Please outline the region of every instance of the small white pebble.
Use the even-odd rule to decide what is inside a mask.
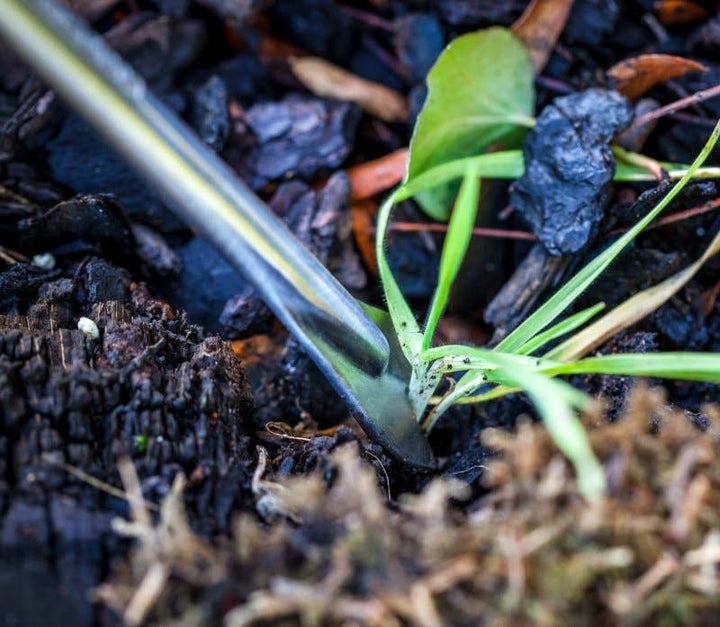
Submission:
[[[35,254],[32,259],[32,264],[38,267],[43,269],[50,270],[54,268],[56,263],[55,257],[51,253]]]
[[[98,327],[94,321],[86,317],[81,317],[78,321],[77,328],[89,339],[94,340],[98,338],[100,334]]]

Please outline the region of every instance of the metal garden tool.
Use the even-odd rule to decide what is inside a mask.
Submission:
[[[392,343],[352,297],[253,192],[171,112],[150,93],[144,81],[77,18],[53,0],[0,0],[0,35],[39,74],[113,145],[180,217],[211,243],[257,290],[346,401],[364,430],[396,457],[419,466],[428,466],[433,459],[429,445],[414,417],[406,394],[408,365],[398,346]]]

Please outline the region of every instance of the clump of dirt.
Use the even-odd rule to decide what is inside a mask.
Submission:
[[[558,98],[544,109],[522,146],[526,171],[512,187],[510,197],[511,204],[531,225],[536,235],[552,255],[559,255],[577,252],[587,244],[603,217],[610,194],[615,165],[608,143],[617,132],[625,128],[632,119],[632,108],[628,100],[616,92],[596,88]]]
[[[253,399],[243,368],[228,344],[216,336],[209,336],[163,303],[151,297],[143,285],[132,282],[128,273],[98,259],[88,259],[70,274],[62,270],[43,271],[44,284],[23,283],[14,291],[6,284],[7,303],[0,310],[0,505],[2,516],[0,539],[0,604],[8,609],[5,618],[24,624],[41,624],[55,611],[70,624],[91,624],[95,611],[83,595],[103,578],[113,558],[126,550],[110,530],[111,517],[128,509],[111,487],[119,487],[116,468],[119,458],[132,458],[141,478],[143,496],[155,500],[168,494],[174,476],[182,471],[191,477],[186,499],[195,528],[207,534],[226,529],[231,509],[251,496],[247,422]],[[24,276],[20,262],[1,275]]]
[[[662,393],[643,388],[634,392],[621,419],[613,423],[598,419],[590,431],[591,441],[607,469],[609,496],[590,505],[581,498],[571,470],[541,426],[524,422],[515,435],[495,429],[484,431],[483,442],[499,454],[488,462],[484,482],[494,490],[465,511],[457,505],[468,493],[465,483],[436,478],[420,494],[403,496],[397,505],[389,502],[372,469],[360,459],[354,444],[333,452],[330,467],[306,476],[278,480],[265,476],[267,459],[261,448],[253,485],[258,515],[244,513],[236,520],[232,542],[212,546],[191,535],[179,504],[181,481],[165,504],[159,523],[152,525],[148,512],[136,506],[134,523],[120,528],[142,540],[126,570],[119,572],[98,593],[132,624],[150,615],[157,623],[210,624],[225,620],[227,625],[294,624],[432,625],[525,624],[656,624],[661,617],[665,624],[698,623],[720,608],[720,462],[717,458],[720,412],[711,409],[703,431],[684,416],[667,408]]]

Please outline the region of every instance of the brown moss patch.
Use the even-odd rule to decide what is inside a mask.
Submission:
[[[501,454],[489,464],[485,476],[490,494],[462,510],[453,503],[468,495],[465,484],[437,478],[421,493],[389,503],[372,466],[359,458],[354,444],[334,452],[332,471],[276,482],[264,476],[264,456],[253,483],[260,514],[243,514],[236,522],[232,540],[211,545],[198,540],[187,529],[177,497],[154,527],[144,513],[128,530],[142,539],[131,563],[98,593],[130,621],[149,615],[152,622],[219,623],[230,625],[363,625],[594,624],[681,624],[710,622],[720,616],[720,468],[718,454],[719,414],[713,409],[703,432],[683,415],[667,408],[660,393],[643,389],[633,394],[622,419],[612,424],[600,420],[590,428],[592,444],[606,468],[610,489],[604,501],[589,505],[579,495],[572,472],[541,426],[522,422],[515,434],[486,429],[483,441]]]

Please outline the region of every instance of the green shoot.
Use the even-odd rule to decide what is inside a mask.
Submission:
[[[583,374],[603,374],[654,377],[720,383],[720,356],[714,354],[686,352],[671,352],[652,354],[616,354],[586,358],[573,362],[554,365],[541,369],[546,374],[552,375]]]
[[[430,430],[446,410],[457,402],[489,400],[514,391],[525,391],[538,410],[550,434],[559,448],[575,466],[579,487],[587,499],[597,499],[604,491],[604,475],[576,413],[588,405],[586,396],[553,376],[576,373],[597,373],[668,377],[720,382],[720,355],[674,354],[669,356],[625,355],[591,358],[569,363],[552,361],[553,351],[541,359],[527,356],[554,340],[580,328],[599,313],[603,304],[584,310],[548,328],[598,277],[639,233],[659,214],[697,173],[720,136],[720,121],[696,160],[684,171],[678,182],[652,210],[626,233],[588,264],[510,334],[494,350],[462,346],[429,347],[453,281],[466,251],[477,207],[479,177],[491,172],[496,176],[502,167],[516,168],[521,154],[517,151],[469,157],[437,166],[408,181],[383,204],[378,221],[378,262],[391,318],[412,370],[409,392],[416,414],[425,429]],[[401,293],[384,256],[384,235],[394,203],[459,177],[464,178],[450,223],[442,257],[437,288],[431,305],[425,330],[421,333],[410,308]],[[434,400],[431,395],[444,373],[464,372],[443,397]],[[713,243],[698,264],[717,251]],[[422,419],[425,409],[431,401],[435,405]]]
[[[677,182],[656,207],[582,269],[493,349],[464,346],[430,346],[468,245],[478,206],[480,178],[519,178],[525,169],[520,149],[477,154],[501,137],[511,149],[528,125],[534,95],[527,90],[527,63],[512,37],[495,29],[458,39],[456,47],[447,49],[431,73],[431,96],[421,114],[410,148],[410,162],[404,182],[381,207],[378,223],[378,263],[389,310],[397,336],[413,371],[408,390],[416,416],[425,430],[430,430],[453,404],[486,401],[523,390],[536,407],[556,445],[574,465],[582,495],[595,500],[605,491],[605,478],[577,414],[591,402],[582,392],[553,377],[578,373],[594,373],[665,377],[720,382],[720,355],[677,353],[662,355],[614,355],[576,360],[615,332],[640,319],[676,293],[720,247],[720,233],[696,263],[657,286],[637,295],[588,326],[605,306],[600,304],[563,319],[559,318],[641,232],[667,207],[691,178],[720,177],[720,167],[701,167],[720,136],[720,122],[691,166],[657,162],[645,156],[615,148],[616,167],[615,180],[654,181],[659,165]],[[447,195],[460,178],[462,183],[452,212],[442,252],[437,285],[422,333],[392,274],[384,255],[384,236],[393,204],[414,197],[431,217],[447,219]],[[507,77],[494,75],[480,62],[481,79],[474,83],[463,63],[468,54],[476,64],[486,51],[504,49],[522,78],[511,84],[512,89],[502,89]],[[441,397],[433,396],[443,376],[458,373],[460,377],[449,380],[449,388]],[[574,335],[540,357],[529,356],[568,334]],[[498,98],[505,99],[505,110],[500,107]]]
[[[718,232],[700,258],[691,265],[663,281],[632,296],[602,317],[549,352],[544,356],[562,361],[568,361],[582,357],[611,337],[640,320],[666,302],[693,278],[706,261],[720,251],[720,232]]]
[[[515,353],[522,355],[528,355],[533,353],[552,341],[569,333],[582,326],[605,308],[604,302],[583,310],[558,323],[547,330],[538,334],[521,346]]]
[[[441,258],[437,285],[430,309],[422,343],[422,351],[429,347],[438,322],[447,302],[451,286],[461,266],[470,242],[478,206],[480,181],[476,167],[470,167],[466,172],[451,216],[447,233],[444,242]]]

